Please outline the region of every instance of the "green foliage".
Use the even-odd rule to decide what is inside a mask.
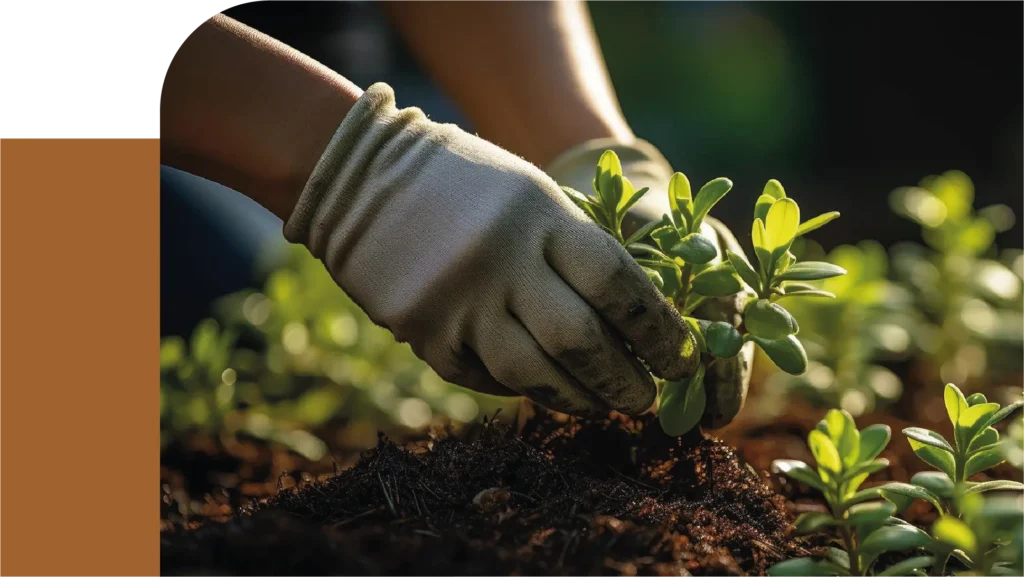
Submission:
[[[796,335],[800,328],[792,314],[778,302],[782,298],[830,297],[834,296],[797,281],[829,279],[846,273],[840,266],[821,262],[799,262],[790,250],[797,238],[839,216],[832,212],[801,223],[800,208],[777,180],[769,180],[756,203],[752,234],[757,267],[751,265],[746,256],[729,251],[719,252],[717,233],[704,222],[710,211],[733,187],[732,181],[721,177],[708,182],[694,195],[688,178],[682,173],[673,174],[667,186],[670,213],[626,238],[620,227],[629,208],[648,189],[634,190],[614,152],[606,151],[599,161],[593,185],[594,197],[563,186],[567,196],[601,227],[615,237],[639,263],[651,281],[683,315],[697,339],[706,367],[719,358],[730,358],[739,354],[744,342],[755,342],[782,370],[798,375],[807,368],[807,355]],[[677,436],[698,425],[705,403],[702,371],[699,378],[663,384],[658,416],[665,431]],[[706,299],[731,296],[741,292],[752,296],[743,311],[743,322],[739,325],[700,322],[691,316]]]
[[[892,517],[898,507],[876,489],[859,489],[868,476],[888,466],[888,460],[878,457],[890,440],[890,431],[886,425],[874,425],[860,431],[849,414],[840,410],[830,410],[808,437],[808,444],[817,464],[816,469],[800,461],[780,460],[773,462],[773,470],[822,492],[830,512],[809,512],[801,514],[795,522],[797,533],[804,534],[826,531],[835,534],[846,550],[831,548],[827,559],[808,558],[792,559],[774,565],[768,575],[867,575],[881,553],[929,546],[932,540],[927,533]],[[915,571],[921,566],[930,566],[922,558],[896,569],[900,571]]]
[[[970,568],[973,575],[1020,575],[1024,566],[1024,532],[1021,496],[999,495],[984,499],[977,493],[963,495],[957,500],[960,517],[949,514],[941,515],[931,528],[931,534],[935,541],[934,550],[937,558],[947,560],[953,558]]]
[[[916,331],[914,343],[927,360],[932,373],[946,381],[964,382],[975,381],[975,387],[985,387],[1005,374],[1018,375],[1022,368],[1021,346],[1024,342],[1024,285],[1020,251],[999,250],[995,243],[995,234],[1008,230],[1014,225],[1014,212],[1006,205],[995,205],[974,211],[975,189],[970,177],[959,171],[949,171],[941,175],[926,177],[918,186],[897,188],[890,196],[890,204],[896,213],[919,224],[925,245],[902,243],[891,248],[894,278],[911,291],[924,320]]]
[[[244,436],[279,443],[313,460],[326,456],[327,446],[321,435],[337,432],[344,425],[346,439],[334,442],[352,443],[357,448],[375,443],[377,430],[397,434],[426,425],[438,417],[466,423],[511,402],[474,393],[444,382],[412,353],[408,345],[397,343],[389,331],[377,326],[339,289],[324,267],[301,246],[287,246],[283,261],[274,264],[261,290],[230,294],[214,305],[214,317],[199,324],[189,340],[169,336],[161,344],[161,430],[164,443],[196,433],[225,438]]]

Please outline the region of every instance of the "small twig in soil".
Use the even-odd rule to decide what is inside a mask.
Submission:
[[[377,474],[378,479],[389,508],[393,516],[397,517],[398,515],[395,508],[394,503],[387,489],[379,472]]]
[[[336,523],[332,525],[332,528],[338,528],[358,519],[366,516],[376,512],[379,508],[373,508],[366,511],[356,514],[349,518]]]

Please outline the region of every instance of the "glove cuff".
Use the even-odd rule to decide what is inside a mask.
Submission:
[[[329,242],[337,247],[347,245],[345,237],[348,233],[340,225],[342,220],[351,220],[359,216],[351,213],[355,209],[361,186],[378,162],[389,160],[381,157],[380,152],[397,133],[430,122],[418,108],[396,109],[393,89],[385,83],[377,83],[368,88],[348,112],[319,158],[291,214],[284,224],[284,236],[289,242],[305,244],[314,256],[323,259]]]
[[[637,188],[648,187],[652,190],[631,210],[643,219],[656,220],[669,211],[665,190],[674,171],[665,157],[650,143],[639,138],[626,142],[616,138],[601,138],[587,141],[565,151],[543,168],[558,183],[591,194],[596,164],[605,150],[611,150],[617,154],[622,165],[624,174]]]

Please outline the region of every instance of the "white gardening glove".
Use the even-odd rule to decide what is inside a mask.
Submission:
[[[418,108],[396,109],[391,87],[375,83],[353,107],[322,154],[284,228],[289,241],[304,243],[375,323],[390,329],[446,380],[489,394],[523,394],[552,409],[580,415],[602,414],[614,409],[634,415],[651,407],[656,389],[639,357],[659,376],[679,378],[694,372],[698,358],[680,354],[696,343],[677,312],[667,303],[628,254],[566,198],[555,182],[532,164],[453,125],[433,123]]]
[[[543,169],[560,184],[582,191],[592,191],[595,168],[602,154],[607,150],[613,150],[619,158],[624,174],[638,190],[645,187],[651,188],[629,212],[631,219],[623,223],[623,231],[627,236],[649,221],[659,220],[670,211],[666,188],[674,172],[667,160],[652,144],[640,139],[630,141],[608,138],[587,141],[561,154]],[[754,350],[752,343],[747,343],[736,357],[719,360],[705,377],[707,400],[703,424],[713,429],[729,423],[743,406],[749,384]],[[742,304],[751,294],[741,292],[736,295],[708,300],[694,311],[694,317],[714,321],[722,321],[737,325],[741,319]],[[708,216],[702,226],[703,235],[716,239],[720,256],[724,254],[724,249],[743,254],[734,236],[721,222]]]

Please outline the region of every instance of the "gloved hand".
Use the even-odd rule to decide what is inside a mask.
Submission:
[[[639,356],[657,376],[676,379],[693,373],[700,359],[680,355],[696,342],[678,313],[665,301],[631,257],[566,198],[555,182],[535,166],[452,125],[433,123],[418,108],[396,109],[391,87],[375,83],[346,116],[315,167],[284,229],[288,240],[305,244],[325,265],[336,281],[375,323],[390,329],[446,380],[488,394],[523,394],[552,409],[579,415],[603,414],[612,408],[633,415],[650,408],[657,391]]]
[[[601,155],[607,150],[613,150],[619,158],[624,173],[637,189],[645,187],[651,188],[630,211],[631,221],[623,222],[623,233],[628,235],[650,221],[659,220],[670,211],[666,188],[674,171],[666,159],[652,144],[640,139],[629,142],[613,139],[595,139],[579,145],[560,155],[545,167],[545,171],[560,184],[582,191],[591,192],[595,168]],[[750,368],[754,353],[753,343],[746,343],[737,357],[719,360],[707,374],[704,381],[707,394],[707,402],[702,424],[710,428],[717,428],[728,424],[743,407],[750,379]],[[752,294],[742,292],[736,295],[708,300],[694,311],[694,317],[714,321],[724,321],[737,325],[741,319],[743,301]],[[719,255],[724,256],[725,249],[744,254],[736,239],[723,223],[707,216],[702,229],[706,235],[717,238]]]

